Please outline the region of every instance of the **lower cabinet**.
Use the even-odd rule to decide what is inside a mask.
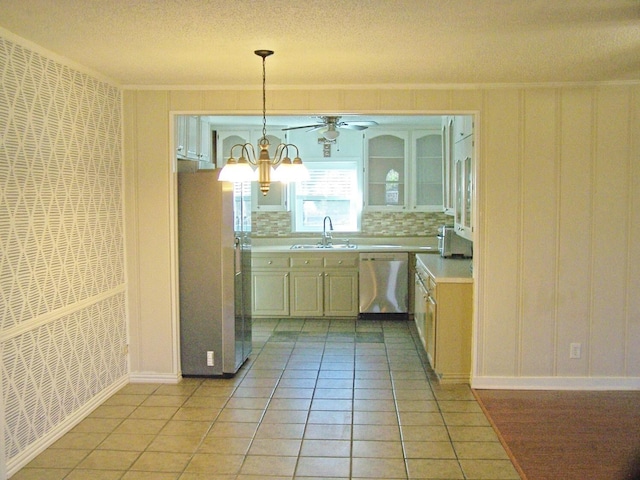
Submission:
[[[325,254],[316,252],[300,254],[252,254],[252,277],[253,281],[252,300],[252,316],[257,317],[349,317],[358,315],[358,254],[342,253]]]
[[[416,275],[415,319],[420,337],[430,364],[441,383],[466,383],[470,382],[471,366],[471,345],[473,284],[469,282],[462,282],[458,279],[436,278],[417,264]]]

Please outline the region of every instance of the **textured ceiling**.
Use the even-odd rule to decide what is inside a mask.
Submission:
[[[326,0],[320,1],[290,0],[0,0],[0,27],[100,73],[124,85],[239,86],[260,84],[261,77],[260,59],[252,53],[259,48],[275,50],[276,54],[267,60],[267,82],[272,85],[463,84],[640,80],[640,0]]]

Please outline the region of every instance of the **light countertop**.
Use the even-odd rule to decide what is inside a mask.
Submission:
[[[472,259],[450,258],[444,258],[439,255],[421,254],[416,254],[416,260],[417,264],[423,266],[435,280],[437,282],[460,283],[473,283],[472,270],[471,272]]]
[[[256,253],[308,253],[312,252],[333,253],[343,252],[348,253],[376,252],[385,251],[393,252],[430,253],[438,253],[437,246],[437,239],[433,237],[411,237],[353,238],[349,239],[349,244],[355,245],[355,248],[308,248],[292,249],[292,245],[314,245],[318,244],[318,238],[304,238],[283,238],[271,239],[257,238],[252,240],[252,251]],[[334,235],[333,243],[337,246],[347,243],[346,239],[338,238]]]

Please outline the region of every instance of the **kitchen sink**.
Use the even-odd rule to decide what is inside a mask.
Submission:
[[[356,245],[352,244],[327,245],[318,244],[295,244],[290,247],[294,250],[303,249],[322,249],[330,250],[351,249],[356,249],[357,247]]]

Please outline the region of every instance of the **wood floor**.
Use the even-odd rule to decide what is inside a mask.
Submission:
[[[524,479],[529,480],[605,480],[640,479],[638,470],[640,455],[640,391],[529,391],[475,390],[475,395],[496,429]]]

